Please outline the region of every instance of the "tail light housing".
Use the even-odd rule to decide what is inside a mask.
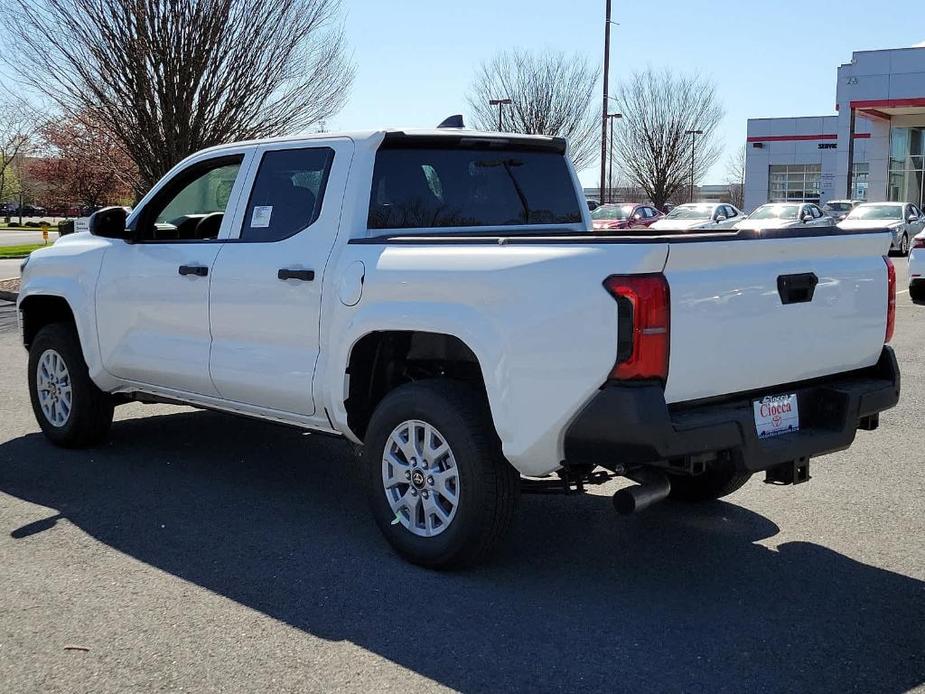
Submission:
[[[914,239],[913,237],[912,248],[925,248],[925,237],[921,237],[917,235]]]
[[[888,289],[885,343],[890,342],[894,334],[895,325],[896,303],[896,275],[894,265],[888,256],[883,257],[887,267]]]
[[[609,378],[620,380],[645,380],[656,379],[665,384],[668,374],[670,329],[670,298],[667,280],[661,273],[625,276],[615,275],[605,279],[604,286],[618,304],[617,360]]]

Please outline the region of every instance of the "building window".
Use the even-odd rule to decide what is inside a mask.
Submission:
[[[869,177],[869,163],[864,162],[862,163],[855,163],[853,167],[853,186],[851,195],[851,199],[865,201],[868,199]]]
[[[888,200],[893,201],[911,202],[921,206],[925,201],[925,128],[917,127],[902,128],[894,126],[891,131],[890,163],[888,189]]]
[[[769,191],[768,198],[769,202],[810,202],[818,204],[820,200],[821,178],[821,164],[802,164],[800,165],[770,165],[769,170]]]

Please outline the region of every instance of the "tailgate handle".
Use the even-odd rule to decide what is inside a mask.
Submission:
[[[778,276],[777,281],[778,291],[782,304],[806,303],[812,301],[815,289],[818,283],[818,277],[813,273],[802,273],[798,274],[794,274]]]

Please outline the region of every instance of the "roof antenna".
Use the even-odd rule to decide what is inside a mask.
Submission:
[[[449,117],[442,121],[437,127],[438,129],[447,128],[465,128],[462,114],[457,114]]]

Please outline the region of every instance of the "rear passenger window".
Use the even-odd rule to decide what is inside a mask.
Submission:
[[[470,148],[382,147],[377,153],[372,185],[368,222],[368,229],[395,229],[580,223],[582,219],[578,196],[564,156],[560,153],[509,148]]]
[[[240,236],[241,240],[271,242],[287,238],[310,226],[319,216],[326,184],[334,154],[331,148],[310,148],[269,151],[264,153],[247,207]]]

